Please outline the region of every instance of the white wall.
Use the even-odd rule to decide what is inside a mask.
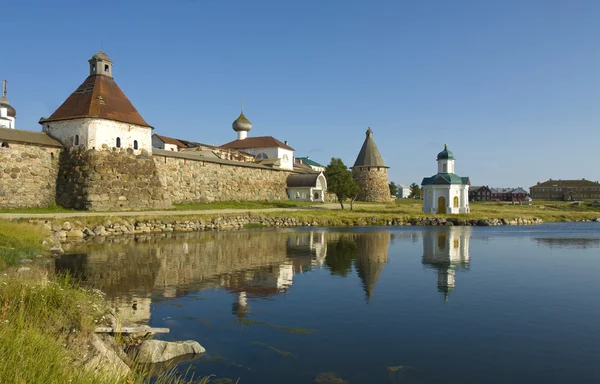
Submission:
[[[79,137],[79,146],[88,149],[102,150],[104,144],[106,149],[111,149],[116,146],[116,137],[121,138],[121,149],[134,148],[134,140],[138,140],[138,149],[136,152],[146,149],[151,155],[152,151],[151,128],[104,119],[85,118],[78,119],[58,121],[43,123],[43,130],[62,143],[67,147],[71,147],[75,146],[77,134]]]
[[[438,160],[438,173],[454,173],[455,171],[454,160]],[[446,170],[444,170],[444,165],[446,165]]]
[[[470,208],[468,198],[468,185],[453,184],[455,185],[427,185],[423,187],[424,191],[423,213],[437,213],[439,209],[438,204],[438,199],[441,197],[445,197],[446,213],[449,214],[470,213]],[[453,203],[454,197],[458,197],[459,201],[458,208],[454,208]]]
[[[8,116],[8,109],[5,107],[1,107],[0,110],[0,127],[14,129],[15,127],[15,118],[11,117]]]
[[[276,158],[280,158],[280,169],[289,170],[293,170],[293,151],[281,148],[275,147],[268,148],[254,148],[242,149],[242,151],[257,156],[261,153],[266,154],[269,159]],[[283,158],[286,154],[287,159]]]
[[[172,144],[168,144],[164,142],[160,139],[158,137],[152,136],[152,147],[154,148],[172,151],[179,151],[179,149],[177,145]]]

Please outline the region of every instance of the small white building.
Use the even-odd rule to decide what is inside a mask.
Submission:
[[[307,156],[308,157],[296,157],[296,161],[297,161],[308,166],[313,170],[319,172],[324,172],[326,168],[325,166],[311,159]]]
[[[177,139],[156,134],[152,134],[152,147],[155,148],[171,151],[180,151],[188,148],[188,146],[184,143]]]
[[[396,186],[398,190],[397,197],[400,198],[409,198],[411,192],[410,187],[405,185],[397,184]]]
[[[431,177],[424,178],[422,182],[424,203],[423,204],[423,213],[454,214],[459,214],[470,213],[470,209],[468,196],[468,192],[470,181],[468,177],[460,177],[454,173],[455,167],[454,163],[455,159],[453,153],[449,151],[446,144],[444,150],[437,155],[438,173]]]
[[[287,177],[287,190],[290,200],[301,201],[324,202],[324,196],[327,189],[327,183],[323,173],[313,173],[311,174],[293,174]]]
[[[145,149],[149,154],[153,153],[151,136],[153,128],[144,120],[113,79],[113,63],[105,53],[100,51],[89,60],[89,75],[85,80],[49,118],[42,118],[39,122],[43,127],[43,131],[59,141],[68,148],[75,147],[80,147],[84,149],[109,150],[116,149],[132,149],[136,154]]]
[[[7,81],[3,80],[2,96],[0,99],[0,128],[4,128],[15,129],[16,112],[15,108],[11,106],[7,98]]]
[[[246,135],[252,128],[252,124],[244,115],[243,110],[240,115],[232,124],[233,130],[237,132],[238,139],[220,146],[220,148],[227,149],[235,149],[253,155],[257,161],[270,159],[269,164],[276,165],[279,169],[288,170],[293,170],[294,160],[294,149],[287,144],[287,142],[282,142],[271,136],[249,137]],[[279,162],[272,161],[279,158]]]

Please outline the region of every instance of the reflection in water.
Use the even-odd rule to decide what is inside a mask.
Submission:
[[[539,245],[543,245],[552,248],[572,248],[576,249],[599,248],[600,246],[600,239],[596,238],[533,238]]]
[[[444,299],[448,300],[449,293],[455,288],[455,271],[460,268],[468,269],[470,264],[469,245],[472,227],[452,227],[440,231],[425,231],[423,234],[423,256],[422,263],[437,269],[438,273],[438,290],[444,293]]]

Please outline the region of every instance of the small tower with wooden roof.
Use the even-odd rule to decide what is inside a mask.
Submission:
[[[358,197],[359,201],[380,202],[387,202],[391,201],[388,179],[388,166],[386,166],[373,138],[373,131],[369,127],[366,133],[366,137],[352,169],[353,177],[359,185],[361,190]]]
[[[107,150],[120,150],[131,149],[136,153],[142,150],[152,153],[151,137],[153,128],[145,121],[116,83],[113,77],[113,63],[109,56],[101,50],[89,59],[89,75],[85,80],[50,117],[40,119],[43,130],[67,147],[78,147],[84,149]]]

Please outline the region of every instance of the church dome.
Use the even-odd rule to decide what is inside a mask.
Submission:
[[[0,99],[0,107],[8,108],[7,109],[7,113],[8,117],[12,117],[15,118],[16,116],[16,112],[15,108],[11,106],[8,100],[5,96],[2,96]]]
[[[452,152],[447,149],[447,145],[445,144],[444,146],[444,150],[437,155],[437,160],[454,160],[454,156]]]
[[[102,50],[95,54],[94,54],[90,60],[99,61],[107,61],[112,62],[108,56]]]
[[[238,118],[232,123],[232,127],[234,131],[238,132],[240,131],[244,131],[248,132],[252,129],[252,125],[250,121],[244,116],[243,111]]]

